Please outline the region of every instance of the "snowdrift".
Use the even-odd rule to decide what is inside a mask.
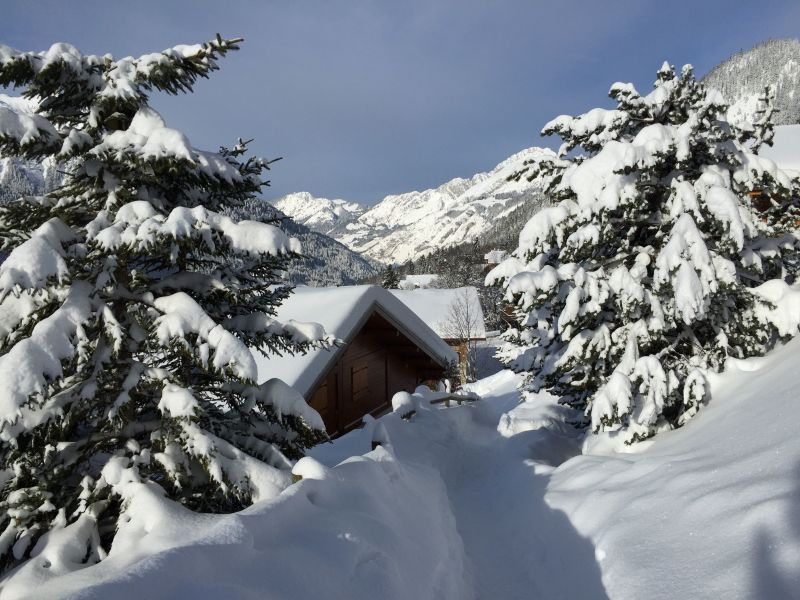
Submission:
[[[37,555],[1,583],[0,599],[90,598],[99,600],[218,599],[346,599],[469,598],[462,548],[449,508],[443,484],[436,471],[424,466],[399,463],[390,452],[381,447],[329,469],[316,462],[316,470],[305,464],[304,478],[274,500],[262,502],[234,515],[195,514],[168,500],[154,496],[139,498],[131,520],[120,532],[107,559],[92,567],[80,568],[81,549],[59,555]]]
[[[725,373],[714,378],[712,400],[691,423],[680,429],[660,435],[643,453],[612,457],[579,456],[565,463],[554,472],[546,498],[550,505],[565,512],[579,532],[593,541],[609,597],[616,599],[797,598],[800,593],[800,444],[796,426],[800,417],[800,338],[762,358],[730,362]]]

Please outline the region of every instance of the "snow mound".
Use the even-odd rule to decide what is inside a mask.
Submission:
[[[79,548],[54,542],[0,582],[0,598],[165,599],[171,598],[290,599],[327,597],[354,600],[371,598],[400,599],[548,598],[637,600],[795,598],[800,580],[800,523],[798,511],[800,444],[795,425],[800,415],[799,338],[767,356],[745,361],[730,360],[725,373],[712,376],[713,401],[684,428],[662,434],[638,455],[574,456],[580,447],[576,435],[547,426],[553,399],[543,395],[518,402],[520,377],[506,370],[466,387],[482,400],[449,408],[429,403],[437,394],[421,390],[394,398],[395,411],[334,441],[312,449],[292,470],[300,480],[277,496],[232,515],[195,514],[164,498],[149,485],[132,482],[130,521],[123,525],[107,558],[87,569]],[[412,406],[417,412],[407,420],[402,418]]]
[[[122,527],[106,560],[86,569],[75,552],[43,552],[24,565],[2,584],[2,600],[29,598],[133,599],[216,598],[251,600],[264,597],[285,599],[316,598],[368,599],[378,596],[388,600],[452,598],[469,598],[462,547],[448,508],[446,493],[436,472],[423,466],[399,463],[383,446],[329,469],[310,457],[300,461],[294,470],[304,478],[272,501],[261,502],[235,515],[195,514],[155,494],[138,494],[130,512],[131,520]]]

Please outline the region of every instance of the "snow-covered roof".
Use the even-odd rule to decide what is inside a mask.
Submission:
[[[399,283],[399,289],[410,290],[420,288],[428,288],[440,277],[436,274],[408,274]]]
[[[484,259],[488,264],[498,264],[503,261],[506,257],[508,253],[504,250],[494,249],[485,254]]]
[[[290,320],[321,323],[327,333],[345,342],[351,341],[372,313],[377,312],[404,333],[428,355],[441,364],[456,361],[458,357],[433,329],[404,304],[382,287],[371,285],[328,287],[297,287],[292,294],[278,309],[277,318],[281,323]],[[307,396],[345,348],[340,346],[326,349],[315,349],[303,355],[264,356],[257,351],[253,352],[257,365],[259,383],[277,377]]]
[[[463,288],[445,289],[390,290],[392,294],[415,313],[432,329],[443,338],[452,338],[448,325],[448,318],[451,306],[455,303],[466,302],[471,312],[477,316],[475,326],[470,328],[474,333],[470,339],[486,339],[486,333],[483,313],[476,287],[461,287]]]

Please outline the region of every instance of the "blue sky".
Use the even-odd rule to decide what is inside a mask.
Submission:
[[[111,1],[3,0],[0,42],[24,50],[43,50],[56,41],[71,42],[84,52],[134,56],[174,45],[209,40],[215,33],[246,38],[241,51],[222,61],[220,71],[198,85],[193,95],[174,98],[155,96],[152,102],[172,126],[184,130],[197,147],[212,149],[241,137],[255,137],[254,153],[285,158],[273,167],[267,198],[302,189],[318,195],[374,203],[387,194],[435,186],[451,178],[488,170],[512,153],[531,145],[556,144],[537,135],[543,124],[560,113],[576,114],[608,103],[607,90],[614,81],[631,81],[646,90],[664,59],[678,66],[690,62],[700,76],[732,53],[772,37],[800,37],[800,1],[719,1],[613,0],[575,1],[449,0],[297,0],[269,1],[141,0]]]

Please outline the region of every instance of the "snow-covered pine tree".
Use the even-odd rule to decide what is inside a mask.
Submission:
[[[542,179],[557,204],[536,214],[522,230],[516,252],[487,275],[487,283],[504,284],[507,299],[515,305],[522,327],[508,330],[501,357],[517,371],[530,372],[530,390],[545,388],[582,413],[581,423],[618,441],[633,442],[682,424],[694,414],[709,395],[705,372],[720,370],[726,356],[745,357],[764,353],[780,336],[764,316],[769,308],[753,287],[769,278],[787,276],[782,254],[796,247],[797,238],[766,239],[766,229],[750,209],[746,198],[756,188],[777,199],[797,195],[799,185],[771,162],[748,151],[736,138],[740,134],[725,121],[725,106],[720,96],[696,81],[689,65],[678,76],[666,62],[658,72],[653,92],[643,96],[630,84],[614,83],[609,94],[619,105],[613,111],[598,108],[578,117],[560,116],[546,125],[543,134],[558,134],[564,140],[558,158],[529,163],[515,176]],[[584,154],[565,155],[580,147]]]
[[[381,274],[381,286],[386,289],[398,289],[400,282],[400,278],[394,266],[390,264],[384,270]]]
[[[800,178],[795,177],[794,193],[790,190],[781,190],[776,194],[768,179],[760,183],[750,192],[750,203],[759,214],[760,220],[768,225],[775,234],[791,233],[800,229],[800,196],[795,192],[800,186],[796,184]],[[757,153],[762,145],[773,146],[774,126],[773,119],[775,115],[774,103],[776,94],[771,86],[766,86],[759,96],[752,123],[738,123],[738,140],[751,152]]]
[[[318,325],[276,322],[275,309],[291,291],[279,283],[299,244],[271,225],[250,221],[236,222],[220,213],[221,209],[248,201],[267,183],[260,178],[267,161],[245,157],[246,143],[215,153],[196,150],[181,132],[169,128],[148,103],[149,92],[185,93],[217,67],[217,59],[238,47],[238,41],[218,38],[206,44],[178,47],[136,58],[82,55],[72,46],[57,43],[44,53],[21,52],[0,45],[0,85],[21,87],[28,98],[38,101],[37,114],[21,115],[0,107],[0,153],[35,160],[51,157],[71,165],[63,186],[41,197],[26,197],[0,207],[0,241],[12,253],[0,267],[0,465],[4,482],[0,499],[0,563],[4,569],[37,553],[56,537],[85,550],[85,563],[102,559],[128,506],[137,493],[165,494],[195,511],[233,511],[278,491],[291,479],[287,466],[324,437],[322,421],[300,396],[276,379],[256,386],[257,368],[250,350],[292,352],[328,342]]]

